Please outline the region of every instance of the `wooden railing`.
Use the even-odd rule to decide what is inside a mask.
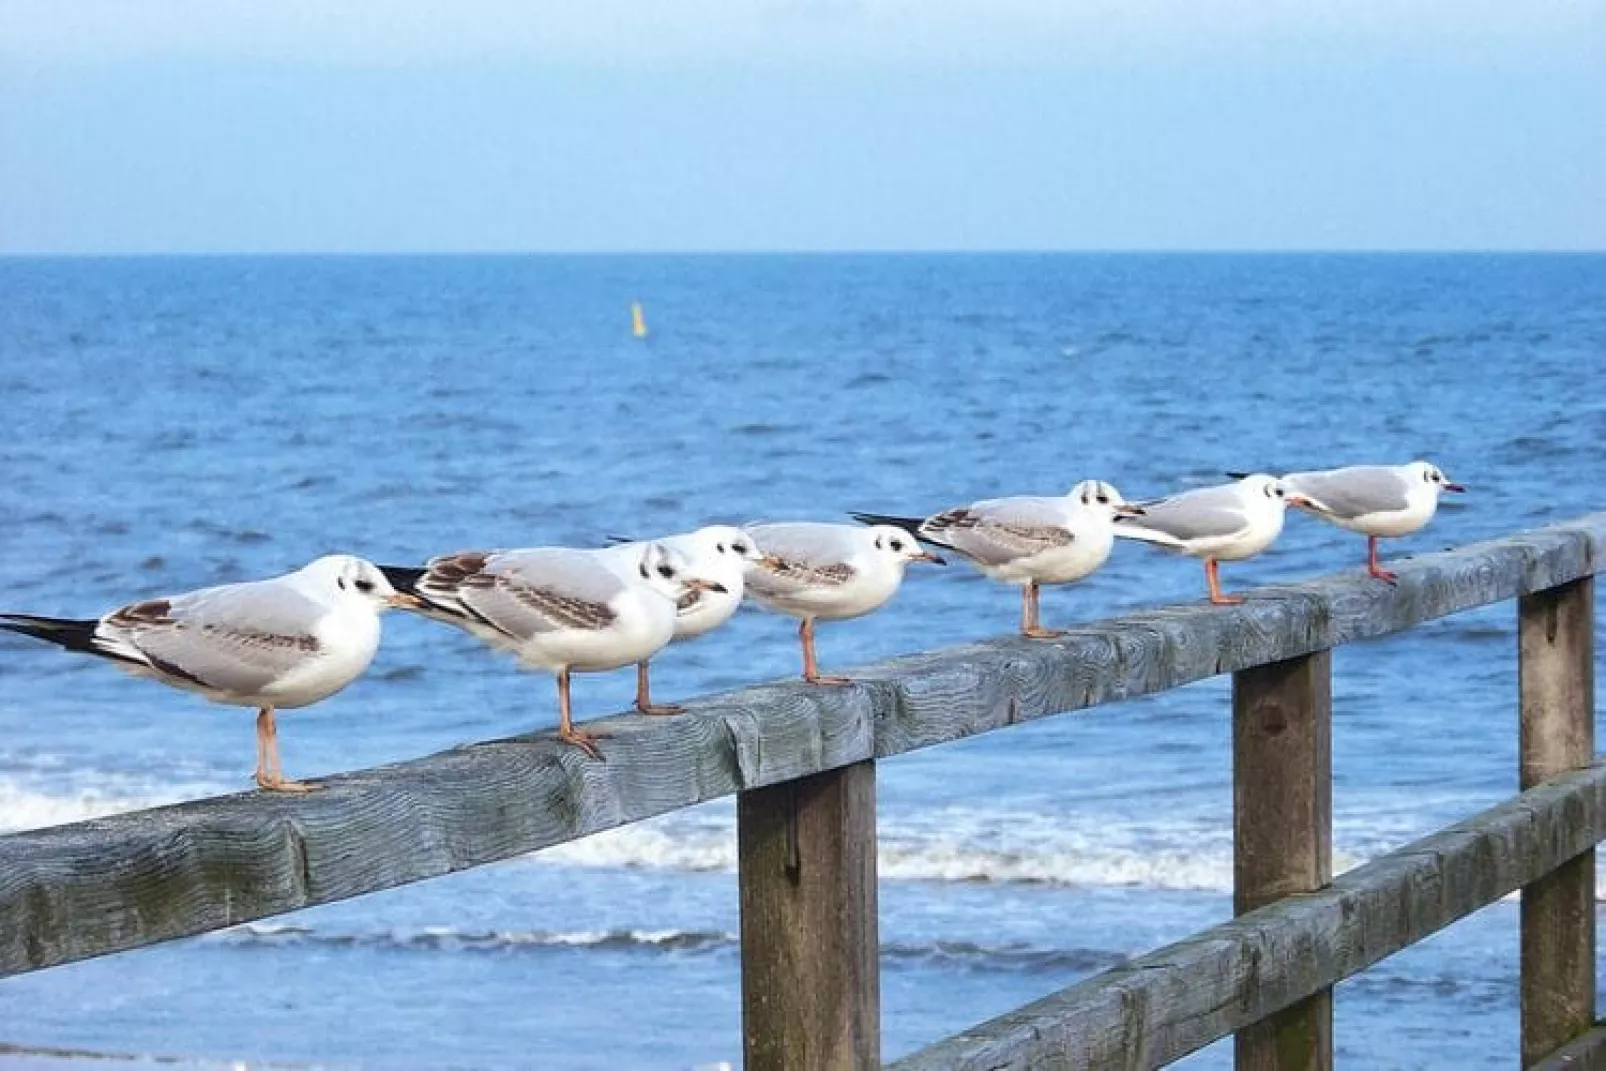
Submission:
[[[1169,1062],[1235,1031],[1239,1067],[1331,1067],[1331,985],[1509,893],[1522,888],[1522,1062],[1529,1067],[1576,1067],[1606,1057],[1606,1032],[1595,1029],[1594,845],[1606,834],[1606,768],[1593,760],[1593,574],[1606,538],[1606,513],[1560,525],[1400,563],[1395,587],[1353,573],[1258,592],[1240,607],[1174,606],[1087,625],[1054,642],[1005,639],[898,659],[861,670],[852,689],[778,683],[704,699],[682,718],[610,718],[606,762],[595,762],[546,733],[475,744],[422,759],[333,777],[309,797],[257,793],[210,799],[0,838],[0,975],[13,974],[208,931],[504,859],[735,792],[738,798],[744,1052],[748,1068],[871,1068],[879,1065],[875,767],[878,759],[1034,719],[1164,690],[1226,672],[1234,674],[1235,919],[1091,978],[899,1060],[895,1068],[1147,1067]],[[1522,795],[1335,878],[1331,876],[1331,648],[1512,597],[1518,599]]]

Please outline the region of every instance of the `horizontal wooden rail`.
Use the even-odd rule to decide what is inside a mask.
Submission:
[[[0,838],[0,976],[187,936],[500,860],[714,798],[996,729],[1031,719],[1139,695],[1404,629],[1419,622],[1591,576],[1606,538],[1606,513],[1398,564],[1399,585],[1390,587],[1354,571],[1295,586],[1261,589],[1241,606],[1188,605],[1139,613],[1078,628],[1055,642],[1003,639],[890,661],[858,671],[859,687],[830,689],[778,683],[710,697],[679,718],[620,717],[604,720],[606,763],[594,762],[546,733],[471,745],[427,758],[328,778],[318,794],[295,798],[256,793],[204,800]]]
[[[1153,1067],[1177,1059],[1330,986],[1491,903],[1587,851],[1606,834],[1606,764],[1553,779],[1483,813],[1345,873],[1320,892],[1290,897],[1158,950],[943,1041],[892,1065],[892,1071],[997,1071],[1026,1067],[1083,1068]]]

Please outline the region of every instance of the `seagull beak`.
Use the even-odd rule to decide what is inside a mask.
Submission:
[[[422,609],[424,605],[423,601],[416,596],[409,593],[395,592],[383,600],[387,606],[400,609]]]
[[[947,565],[946,560],[940,556],[930,551],[924,551],[911,557],[912,561],[924,561],[940,565]]]
[[[1305,495],[1297,493],[1288,493],[1285,497],[1287,504],[1293,506],[1308,509],[1316,509],[1318,508],[1314,502]]]
[[[708,591],[723,594],[728,593],[728,589],[720,582],[697,578],[693,578],[686,583],[687,589],[694,591]]]
[[[1465,493],[1467,490],[1466,486],[1456,483],[1446,482],[1443,486],[1445,490],[1456,493]]]
[[[1142,516],[1146,515],[1146,511],[1138,505],[1123,503],[1115,507],[1115,513],[1119,516]]]

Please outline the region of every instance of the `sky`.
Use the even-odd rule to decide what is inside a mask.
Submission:
[[[137,0],[0,0],[0,254],[961,250],[1606,249],[1606,0],[510,0]]]

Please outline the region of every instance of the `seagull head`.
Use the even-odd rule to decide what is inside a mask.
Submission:
[[[660,543],[652,542],[643,545],[637,565],[638,573],[647,586],[673,602],[677,602],[684,593],[696,591],[728,592],[727,587],[718,581],[694,575],[692,565],[684,555]]]
[[[1407,466],[1409,474],[1408,479],[1421,480],[1432,486],[1435,492],[1449,491],[1455,493],[1465,493],[1466,487],[1460,484],[1451,482],[1437,466],[1427,461],[1416,461]]]
[[[865,530],[877,551],[896,560],[902,565],[914,560],[946,565],[946,560],[934,553],[925,550],[914,536],[903,529],[889,525],[876,525]]]
[[[1106,514],[1112,518],[1119,516],[1142,516],[1145,512],[1141,507],[1127,502],[1113,484],[1100,480],[1082,480],[1071,489],[1069,496],[1080,508]]]
[[[1281,508],[1290,505],[1306,508],[1321,509],[1320,504],[1315,502],[1306,495],[1290,488],[1277,477],[1261,473],[1244,475],[1238,482],[1243,491],[1253,500],[1254,496],[1262,496],[1273,501]]]
[[[301,569],[298,574],[316,592],[330,599],[358,601],[370,605],[377,612],[393,607],[414,608],[420,604],[415,597],[397,592],[378,566],[363,558],[341,553],[319,558]]]

